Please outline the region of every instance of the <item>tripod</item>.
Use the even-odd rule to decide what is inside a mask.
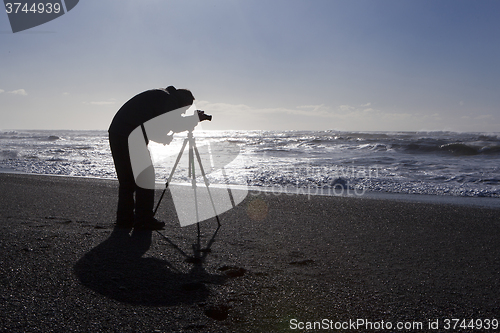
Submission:
[[[191,178],[191,187],[194,192],[195,209],[197,225],[197,230],[198,250],[201,251],[200,237],[201,237],[198,205],[197,188],[195,168],[195,155],[203,178],[205,186],[207,190],[216,220],[218,225],[216,232],[218,231],[221,226],[220,222],[210,190],[208,181],[201,160],[201,158],[191,129],[188,133],[187,137],[184,141],[170,174],[166,182],[165,186],[153,214],[155,215],[166,192],[186,147],[189,143],[188,150],[188,178]]]

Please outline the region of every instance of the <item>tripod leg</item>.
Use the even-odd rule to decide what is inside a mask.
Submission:
[[[162,193],[156,206],[153,212],[153,216],[155,216],[157,211],[164,196],[166,192],[168,186],[168,182],[162,192]]]
[[[199,211],[198,207],[197,188],[196,179],[195,166],[193,152],[196,147],[194,143],[194,138],[191,137],[189,140],[189,177],[192,177],[192,188],[194,192],[196,218],[197,224],[197,251],[201,250],[201,234],[199,220]]]
[[[167,186],[168,186],[178,165],[183,153],[188,142],[188,138],[186,138],[183,143],[183,145],[178,155],[171,172],[167,181]]]
[[[165,187],[156,206],[155,210],[154,208],[153,216],[155,216],[158,209],[163,198],[172,178],[181,158],[186,146],[188,142],[188,138],[186,138],[183,143],[182,147],[178,155],[170,174],[168,179],[167,179]]]
[[[236,206],[235,202],[232,192],[228,186],[227,187],[228,195],[229,195],[231,203],[234,209]],[[224,178],[225,182],[226,180],[226,186],[228,183],[228,178],[224,167],[222,167],[222,171]]]
[[[215,205],[210,191],[209,184],[208,180],[204,171],[204,170],[199,153],[199,152],[196,146],[193,141],[193,149],[196,155],[197,160],[206,186],[209,196],[214,212],[218,225],[218,226],[222,225],[220,223],[219,217],[216,211]]]

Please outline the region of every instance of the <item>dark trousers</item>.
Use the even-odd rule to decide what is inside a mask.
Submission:
[[[110,147],[115,166],[117,176],[119,183],[119,192],[117,212],[117,223],[131,223],[134,219],[134,209],[136,219],[148,218],[153,216],[154,200],[154,190],[142,188],[136,185],[132,169],[128,144],[128,138],[110,133],[109,138]],[[135,202],[134,200],[135,193]]]

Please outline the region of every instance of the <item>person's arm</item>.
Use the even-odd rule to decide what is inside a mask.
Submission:
[[[168,133],[179,133],[185,131],[193,131],[199,121],[199,118],[197,114],[190,116],[182,116],[182,112],[186,110],[173,110],[175,111],[168,112],[154,118],[144,123],[145,130],[146,130],[148,139],[157,143],[168,144],[172,141],[172,136]]]
[[[181,116],[175,120],[174,126],[171,127],[171,130],[175,133],[179,133],[185,131],[193,131],[194,129],[197,125],[199,121],[199,118],[197,114],[193,114],[195,115],[187,116]]]

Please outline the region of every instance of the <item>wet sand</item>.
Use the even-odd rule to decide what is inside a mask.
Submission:
[[[425,332],[430,322],[438,320],[442,331],[447,318],[474,319],[500,318],[500,210],[467,206],[355,198],[285,195],[253,192],[237,207],[221,215],[221,229],[214,220],[200,223],[204,251],[196,251],[197,237],[196,225],[180,228],[169,195],[160,207],[159,217],[167,222],[167,228],[160,232],[115,230],[113,226],[117,195],[117,181],[32,175],[0,174],[0,332],[256,332],[299,331],[293,327],[316,322],[336,324],[361,319],[395,325],[399,322],[422,323]],[[367,331],[366,327],[359,327],[352,332]]]

